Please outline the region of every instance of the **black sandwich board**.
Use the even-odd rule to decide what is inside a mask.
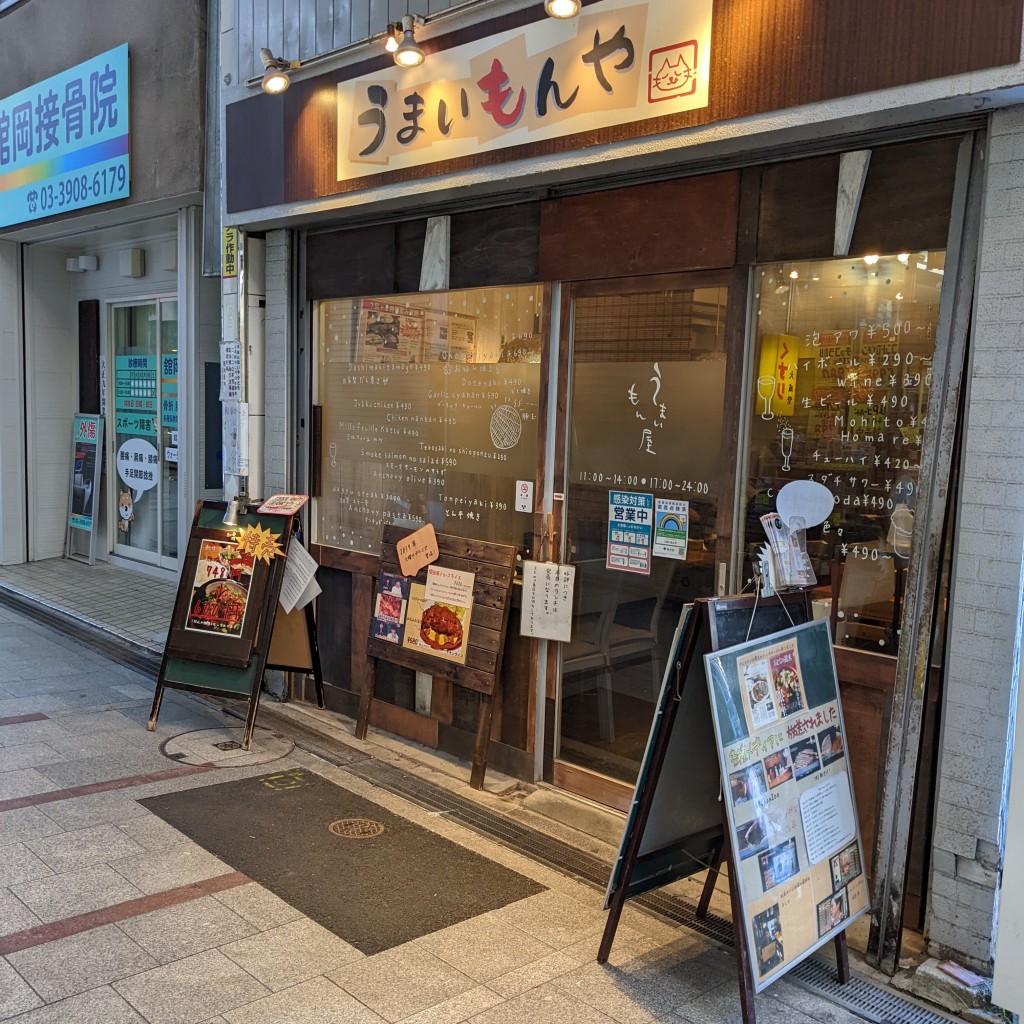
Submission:
[[[733,929],[744,1024],[755,1024],[754,991],[749,968],[748,940],[729,835],[714,727],[709,699],[704,654],[812,620],[809,595],[800,590],[767,597],[741,596],[701,599],[684,609],[675,634],[651,730],[617,856],[608,885],[604,905],[609,912],[596,961],[606,963],[626,900],[707,869],[708,874],[697,910],[697,917],[705,918],[722,862],[728,864]],[[850,978],[845,932],[835,938],[839,982],[844,983]]]
[[[154,731],[165,687],[197,693],[242,698],[249,701],[241,747],[249,750],[265,671],[268,667],[313,673],[319,708],[324,708],[322,675],[311,606],[294,615],[305,628],[305,644],[281,636],[275,645],[275,632],[283,633],[285,621],[291,628],[297,619],[281,614],[281,630],[277,630],[277,609],[295,517],[240,510],[237,527],[223,524],[226,502],[199,501],[196,507],[147,729]],[[259,530],[268,541],[255,553],[245,550],[242,533],[248,528]]]

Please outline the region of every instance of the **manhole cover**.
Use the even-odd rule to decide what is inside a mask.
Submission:
[[[382,823],[368,819],[341,819],[333,822],[329,825],[329,831],[339,837],[357,839],[373,838],[380,835],[385,831]]]
[[[214,747],[223,751],[242,749],[241,744],[235,741],[227,741],[213,744]]]

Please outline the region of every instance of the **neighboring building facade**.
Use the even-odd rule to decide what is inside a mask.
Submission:
[[[196,497],[221,494],[219,395],[211,395],[213,420],[207,425],[204,368],[216,385],[219,375],[220,302],[218,280],[202,278],[206,146],[207,4],[202,0],[162,7],[101,0],[83,17],[79,8],[58,0],[24,0],[0,5],[0,325],[0,516],[2,565],[71,555],[120,562],[172,577],[177,575]],[[106,437],[98,448],[72,450],[72,427],[78,413],[102,417]],[[95,456],[104,468],[97,481],[90,472]],[[215,233],[213,253],[219,278],[219,237]]]
[[[225,336],[256,356],[233,399],[258,423],[227,458],[250,493],[300,490],[313,495],[306,535],[321,566],[318,617],[331,708],[352,716],[369,675],[364,652],[383,524],[433,524],[446,533],[516,545],[525,559],[556,559],[576,566],[573,641],[560,645],[508,633],[490,764],[624,808],[628,803],[676,619],[692,599],[741,591],[747,582],[780,486],[796,478],[825,485],[835,509],[807,538],[821,614],[831,618],[865,847],[874,861],[872,957],[895,970],[900,922],[924,932],[935,953],[992,970],[1018,679],[1024,534],[1024,363],[1024,78],[1021,1],[860,4],[820,19],[815,4],[593,0],[569,23],[547,20],[541,4],[486,2],[428,11],[415,31],[428,56],[420,69],[396,69],[382,50],[386,24],[342,17],[329,0],[309,0],[286,22],[259,21],[254,3],[226,4],[221,16],[224,226],[239,229],[242,275],[225,281]],[[371,720],[379,727],[464,757],[471,750],[477,703],[472,692],[380,663]],[[652,552],[609,531],[618,513],[650,498],[677,516],[673,535]],[[260,48],[299,64],[283,96],[260,93]]]

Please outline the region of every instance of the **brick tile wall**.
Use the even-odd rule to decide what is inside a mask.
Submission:
[[[1007,756],[1015,669],[1014,647],[1020,620],[1022,555],[1024,546],[1024,230],[1024,107],[995,112],[992,118],[964,444],[962,494],[952,594],[952,611],[941,759],[938,778],[928,935],[933,950],[990,971],[994,953],[994,917],[1001,818],[1008,784]]]

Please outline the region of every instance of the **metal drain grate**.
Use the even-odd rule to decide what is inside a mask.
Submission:
[[[341,838],[356,839],[374,838],[381,835],[385,830],[383,823],[368,819],[340,819],[331,823],[327,828],[331,833]]]
[[[827,999],[876,1024],[945,1024],[956,1019],[939,1013],[877,986],[853,973],[847,985],[840,985],[835,977],[835,965],[812,957],[798,964],[787,973],[786,977],[801,987]]]

